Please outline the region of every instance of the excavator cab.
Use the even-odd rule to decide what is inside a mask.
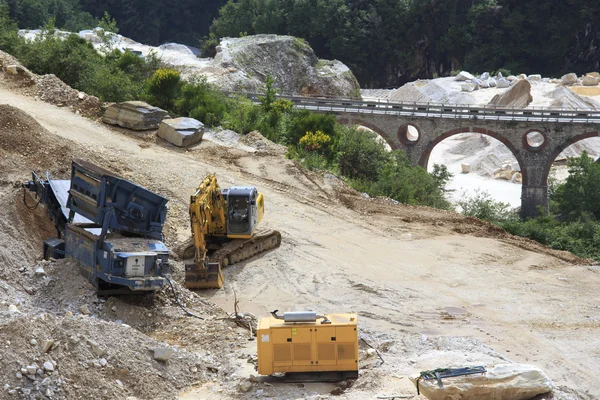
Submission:
[[[232,188],[222,190],[223,195],[227,202],[227,236],[234,239],[239,238],[250,238],[259,220],[259,197],[261,207],[264,214],[264,201],[262,201],[262,196],[255,187],[230,187]]]

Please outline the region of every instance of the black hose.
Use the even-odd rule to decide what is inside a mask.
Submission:
[[[192,313],[185,308],[180,302],[178,296],[176,292],[173,284],[169,277],[165,275],[165,279],[169,282],[171,288],[176,302],[185,314],[189,316],[204,320],[204,318]]]
[[[380,365],[383,365],[385,362],[379,351],[365,340],[362,336],[360,339],[361,340],[369,347],[375,350],[376,353],[382,362]]]
[[[35,210],[39,205],[41,201],[41,197],[40,197],[35,205],[31,206],[28,205],[26,201],[26,192],[27,190],[24,186],[23,191],[23,202],[26,208],[27,208],[30,210]]]

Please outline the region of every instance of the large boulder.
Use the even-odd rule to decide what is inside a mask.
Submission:
[[[577,75],[574,73],[569,73],[564,75],[563,75],[561,79],[561,84],[564,85],[572,85],[577,83]]]
[[[526,400],[531,399],[538,395],[550,392],[553,388],[552,382],[543,371],[534,366],[519,364],[500,364],[487,369],[487,373],[446,378],[442,380],[443,388],[439,388],[437,380],[419,380],[419,391],[430,400],[479,400],[483,399],[490,400]],[[408,377],[416,385],[418,375]]]
[[[161,123],[158,132],[159,137],[179,147],[186,147],[197,143],[201,141],[204,133],[204,127],[203,123],[193,118],[181,117],[182,118],[168,119],[164,119]]]
[[[339,61],[319,60],[308,43],[299,38],[269,34],[263,34],[238,38],[223,38],[217,47],[217,51],[212,68],[217,67],[224,68],[230,72],[208,79],[223,89],[230,90],[237,90],[260,91],[264,86],[264,79],[268,74],[273,78],[275,87],[283,94],[294,94],[326,96],[360,98],[360,88],[358,82],[348,67]]]
[[[460,73],[456,75],[455,80],[458,81],[465,81],[469,80],[474,79],[474,76],[468,72],[465,71],[461,71]]]
[[[504,78],[499,78],[497,81],[497,87],[500,88],[506,88],[510,87],[511,83],[508,79]]]
[[[597,77],[587,74],[582,80],[582,84],[585,86],[597,86],[600,81],[600,79]]]
[[[162,120],[168,116],[168,112],[144,102],[138,101],[126,101],[128,102],[117,103],[108,107],[103,117],[102,121],[107,124],[120,126],[126,128],[136,130],[146,130],[157,129]]]
[[[493,97],[489,104],[491,105],[514,108],[526,108],[533,100],[531,93],[531,85],[528,80],[518,80],[506,91]]]

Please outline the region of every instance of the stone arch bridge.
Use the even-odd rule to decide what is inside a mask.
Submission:
[[[426,168],[433,148],[444,139],[460,133],[472,132],[487,135],[498,140],[508,147],[519,163],[522,175],[521,216],[526,217],[538,215],[538,207],[548,208],[548,177],[552,163],[561,152],[572,144],[587,138],[599,136],[600,112],[587,110],[543,109],[515,109],[496,107],[477,107],[452,105],[358,101],[345,99],[281,96],[294,102],[297,107],[319,112],[333,113],[341,124],[366,126],[381,135],[393,149],[403,149],[413,164]]]

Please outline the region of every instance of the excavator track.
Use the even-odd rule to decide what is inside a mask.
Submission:
[[[185,287],[189,289],[217,289],[222,287],[224,283],[224,278],[221,268],[250,258],[263,252],[279,247],[281,243],[281,234],[277,231],[271,231],[267,233],[254,235],[251,239],[236,239],[226,243],[212,254],[203,268],[198,269],[196,264],[185,264],[186,274]],[[188,253],[188,249],[181,249],[183,254]]]
[[[272,231],[265,234],[256,235],[249,239],[235,239],[230,242],[226,243],[219,249],[210,256],[210,261],[219,263],[222,268],[250,258],[263,252],[279,247],[281,243],[281,235],[279,231]]]

